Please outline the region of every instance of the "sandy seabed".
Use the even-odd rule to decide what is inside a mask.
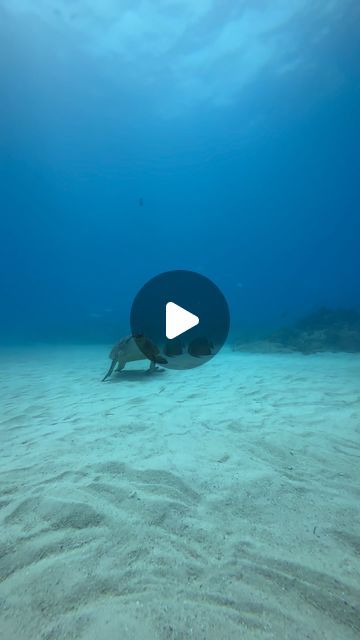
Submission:
[[[360,357],[355,355],[263,355],[223,352],[203,367],[188,371],[162,371],[151,376],[145,373],[146,363],[138,362],[104,384],[100,382],[109,365],[106,346],[38,347],[1,350],[0,585],[0,637],[5,640],[296,640],[358,640],[360,632]]]

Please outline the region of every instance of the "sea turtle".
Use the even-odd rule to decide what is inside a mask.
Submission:
[[[125,367],[126,363],[140,360],[149,359],[150,363],[149,372],[153,372],[156,368],[156,364],[166,364],[167,360],[161,356],[158,347],[143,335],[140,334],[135,336],[131,335],[121,339],[121,340],[114,345],[110,352],[109,357],[112,361],[108,371],[102,381],[105,381],[114,371],[116,364],[118,365],[116,371],[120,371]]]

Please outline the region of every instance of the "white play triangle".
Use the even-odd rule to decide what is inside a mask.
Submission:
[[[168,302],[166,305],[166,337],[169,339],[173,339],[197,325],[199,324],[199,318],[195,315],[178,305],[172,302]]]

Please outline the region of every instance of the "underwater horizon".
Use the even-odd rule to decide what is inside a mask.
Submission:
[[[101,3],[92,0],[70,3],[54,0],[48,3],[0,0],[1,143],[0,148],[1,195],[0,264],[1,269],[0,342],[18,343],[36,341],[111,342],[129,331],[128,319],[133,298],[146,280],[168,269],[190,269],[211,278],[222,290],[230,307],[232,337],[263,335],[320,308],[360,308],[358,236],[360,232],[359,145],[360,68],[359,5],[350,1],[249,3],[201,2]]]

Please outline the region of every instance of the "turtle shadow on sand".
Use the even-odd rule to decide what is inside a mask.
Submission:
[[[145,370],[137,369],[133,369],[123,370],[115,372],[116,374],[111,377],[108,381],[113,384],[120,383],[124,381],[139,381],[146,382],[152,380],[154,375],[156,376],[165,372],[165,369],[156,367],[157,368],[150,371],[150,369]]]

